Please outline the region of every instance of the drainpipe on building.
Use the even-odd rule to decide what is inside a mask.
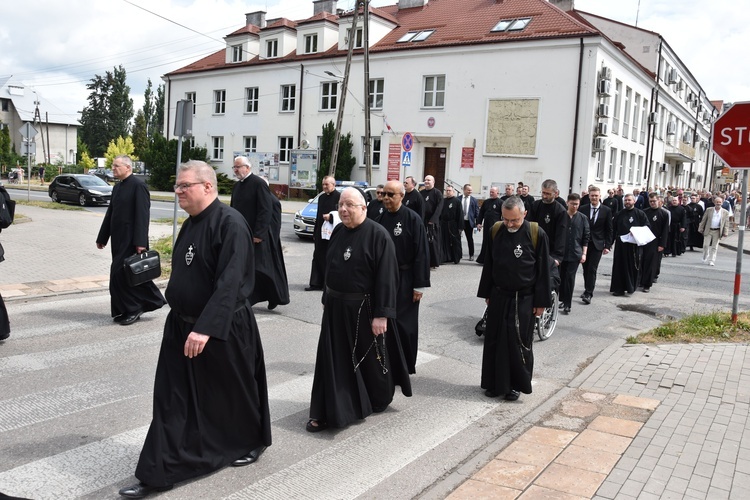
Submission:
[[[658,100],[660,95],[659,90],[659,76],[661,73],[661,67],[663,60],[662,56],[663,38],[660,37],[658,55],[657,70],[655,80],[655,92],[652,88],[652,104],[655,112],[658,108]],[[647,187],[653,184],[651,178],[652,170],[653,150],[655,141],[656,127],[662,124],[657,124],[652,127],[652,131],[649,136],[650,146],[647,143],[647,161],[646,165],[647,171]]]
[[[298,129],[297,134],[298,140],[297,147],[300,148],[301,147],[302,133],[302,117],[303,113],[304,75],[304,65],[300,63],[300,84],[299,86],[300,90],[299,94],[298,121]]]
[[[577,88],[576,97],[572,148],[569,181],[569,189],[568,194],[573,193],[573,180],[575,168],[576,155],[577,139],[579,114],[580,114],[581,87],[582,77],[582,66],[584,51],[584,41],[582,37],[580,39],[579,62]]]

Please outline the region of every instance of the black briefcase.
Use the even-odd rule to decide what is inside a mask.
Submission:
[[[148,250],[139,254],[137,253],[125,259],[124,264],[125,275],[130,286],[137,286],[157,278],[161,275],[160,257],[158,252],[154,250]]]

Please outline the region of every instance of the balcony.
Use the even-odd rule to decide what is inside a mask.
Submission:
[[[670,160],[674,160],[682,162],[692,163],[695,162],[696,153],[695,148],[673,136],[670,136],[665,143],[665,159]]]

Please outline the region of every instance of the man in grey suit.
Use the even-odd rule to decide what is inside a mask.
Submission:
[[[728,235],[729,227],[729,212],[721,206],[724,201],[722,196],[717,195],[713,197],[714,207],[707,208],[699,225],[699,232],[704,235],[703,258],[703,263],[707,263],[711,266],[715,265],[716,256],[720,239]]]

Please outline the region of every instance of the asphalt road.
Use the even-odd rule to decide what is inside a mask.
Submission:
[[[486,398],[479,386],[482,340],[474,334],[474,326],[483,311],[483,301],[475,297],[481,268],[471,261],[445,265],[432,272],[432,286],[425,295],[421,311],[420,355],[411,399],[398,394],[389,410],[343,430],[309,434],[305,430],[320,319],[320,292],[304,292],[309,274],[313,243],[296,238],[291,229],[291,216],[284,215],[283,241],[292,303],[270,312],[261,304],[255,310],[263,341],[269,386],[274,443],[254,466],[227,469],[180,486],[158,498],[236,498],[275,499],[412,498],[429,495],[433,485],[509,429],[571,380],[593,357],[614,342],[661,323],[655,315],[678,316],[697,310],[730,308],[735,253],[721,248],[716,268],[701,266],[699,252],[664,261],[662,276],[650,294],[637,293],[624,299],[607,294],[611,256],[603,258],[598,291],[589,307],[574,300],[572,315],[562,316],[551,339],[535,343],[534,393],[513,403]],[[107,293],[90,293],[7,303],[13,326],[12,338],[0,350],[0,492],[31,498],[118,498],[117,489],[133,482],[133,472],[151,415],[151,389],[166,309],[148,314],[132,327],[114,325],[109,317],[109,299]],[[743,284],[743,297],[748,297],[749,287]]]

